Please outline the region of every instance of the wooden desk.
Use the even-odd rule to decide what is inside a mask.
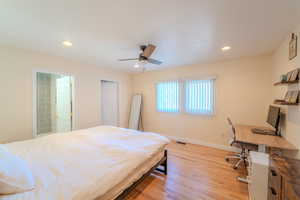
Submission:
[[[286,140],[285,138],[276,136],[268,135],[254,134],[251,129],[253,128],[257,128],[257,126],[244,125],[238,124],[239,125],[235,125],[236,136],[236,140],[241,142],[255,144],[259,145],[259,150],[260,152],[264,152],[266,151],[266,147],[275,148],[286,150],[298,150],[295,146]]]
[[[271,158],[270,163],[269,174],[269,189],[268,200],[278,199],[287,200],[287,199],[292,200],[300,200],[300,160],[293,159],[285,157],[281,157],[276,155],[272,155]]]

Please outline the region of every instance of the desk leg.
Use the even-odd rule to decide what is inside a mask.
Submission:
[[[259,146],[258,144],[258,152],[261,152],[266,153],[266,145],[264,145],[260,144]]]

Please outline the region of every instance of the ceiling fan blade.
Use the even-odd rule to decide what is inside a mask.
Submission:
[[[130,58],[128,59],[118,59],[118,61],[128,61],[135,60],[139,60],[139,58]]]
[[[149,58],[152,54],[156,47],[155,45],[149,44],[146,48],[141,55],[142,56],[146,58]]]
[[[149,58],[146,60],[150,63],[158,65],[162,64],[162,62],[161,61],[150,58]]]

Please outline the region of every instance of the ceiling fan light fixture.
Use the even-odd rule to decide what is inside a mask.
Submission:
[[[63,40],[62,44],[67,47],[71,47],[73,45],[71,41],[66,41],[68,40],[64,41]]]
[[[224,46],[222,49],[222,51],[227,51],[231,49],[231,47],[229,46]]]
[[[144,68],[144,64],[145,65],[148,63],[158,65],[162,64],[162,62],[161,61],[150,58],[150,57],[154,51],[156,47],[155,45],[149,44],[149,45],[145,46],[147,45],[140,46],[140,48],[142,51],[142,53],[136,58],[118,59],[118,61],[129,61],[136,60],[139,62],[133,66],[136,68],[138,68],[140,67]]]

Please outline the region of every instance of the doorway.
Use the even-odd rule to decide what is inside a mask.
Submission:
[[[36,77],[34,87],[35,93],[35,108],[36,112],[34,123],[35,121],[35,136],[37,136],[54,133],[67,132],[72,130],[73,126],[73,77],[64,75],[49,73],[40,72],[36,72]]]
[[[114,81],[101,80],[101,124],[104,125],[119,126],[119,94],[118,96],[119,87],[118,82]]]

